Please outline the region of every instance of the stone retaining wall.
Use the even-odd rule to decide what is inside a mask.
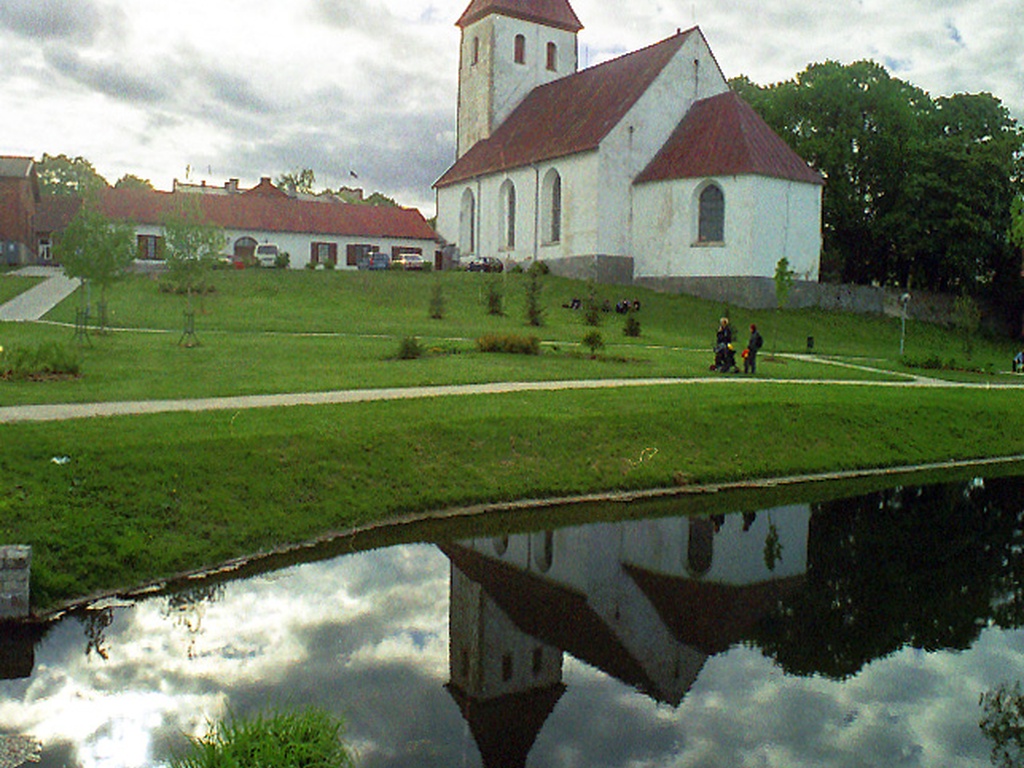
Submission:
[[[31,547],[19,545],[0,546],[0,621],[26,618],[29,613],[29,592],[31,557]]]

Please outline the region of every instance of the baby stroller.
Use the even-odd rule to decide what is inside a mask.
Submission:
[[[733,344],[716,344],[714,363],[711,365],[709,370],[724,373],[738,373],[739,370],[736,364],[735,355],[735,349]]]

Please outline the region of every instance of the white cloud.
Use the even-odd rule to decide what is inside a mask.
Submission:
[[[0,7],[0,112],[9,116],[0,153],[41,156],[44,152],[86,156],[109,181],[131,172],[166,188],[189,167],[216,184],[236,176],[246,184],[299,167],[313,167],[322,186],[341,186],[355,165],[362,184],[412,205],[433,208],[431,185],[453,159],[458,30],[453,26],[467,0],[228,0],[155,3],[144,0],[9,0]],[[792,77],[811,63],[832,59],[846,63],[870,57],[933,96],[989,90],[1024,121],[1024,59],[1020,45],[1024,6],[1017,0],[967,0],[953,4],[940,0],[843,0],[838,3],[770,0],[754,5],[733,0],[704,5],[682,0],[577,0],[572,4],[585,26],[580,37],[582,62],[591,64],[663,39],[678,29],[700,24],[727,78],[742,74],[763,85]]]

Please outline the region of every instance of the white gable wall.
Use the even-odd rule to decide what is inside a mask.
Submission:
[[[597,219],[600,224],[597,247],[593,254],[632,256],[632,182],[651,161],[668,139],[695,101],[727,91],[728,86],[702,35],[692,32],[675,55],[623,119],[603,140],[600,147],[601,167],[598,185],[599,195]]]
[[[655,182],[637,186],[634,191],[634,273],[636,277],[773,277],[779,260],[785,256],[800,279],[817,280],[821,240],[819,226],[822,188],[818,185],[754,176],[741,176]],[[724,241],[720,243],[698,243],[699,194],[710,183],[718,184],[725,197]]]

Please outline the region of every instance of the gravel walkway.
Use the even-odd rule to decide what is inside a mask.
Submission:
[[[30,737],[20,736],[0,735],[0,768],[16,768],[30,762],[39,763],[41,758],[41,744]]]

